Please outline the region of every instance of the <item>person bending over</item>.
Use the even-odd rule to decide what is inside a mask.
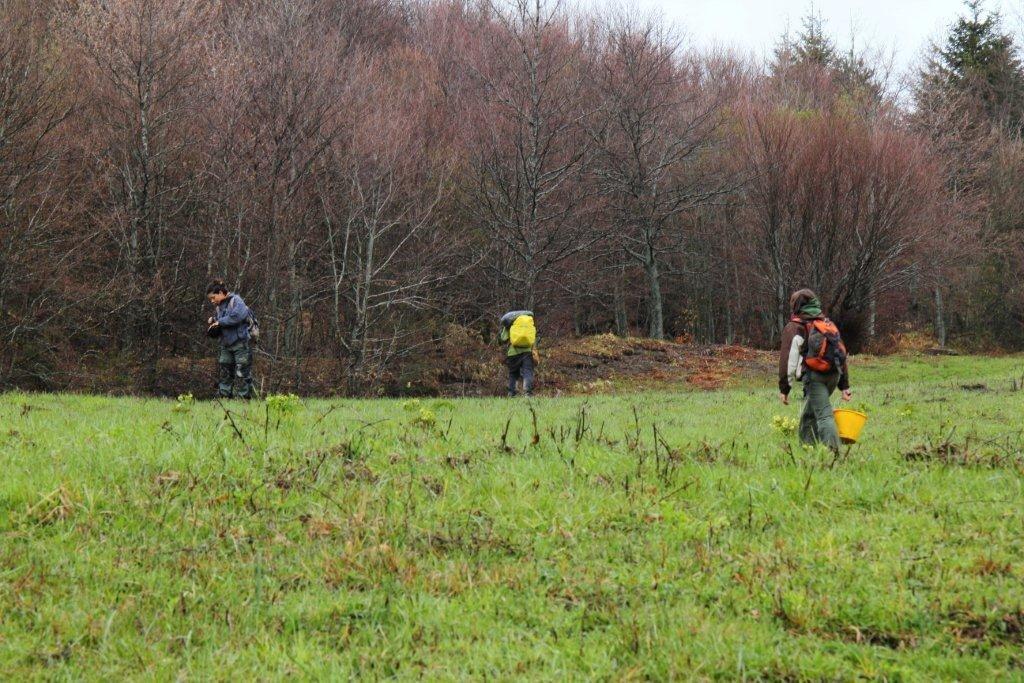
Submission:
[[[228,291],[223,281],[217,279],[207,287],[207,299],[214,307],[214,315],[208,319],[208,336],[219,338],[220,346],[218,357],[219,373],[218,396],[225,398],[251,399],[253,394],[253,383],[251,374],[252,352],[250,341],[250,328],[252,324],[252,317],[249,308],[239,295]]]

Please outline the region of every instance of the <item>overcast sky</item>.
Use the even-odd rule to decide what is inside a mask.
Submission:
[[[915,64],[929,39],[941,35],[963,10],[963,0],[814,0],[682,0],[627,0],[627,4],[661,13],[699,44],[731,47],[760,56],[770,53],[778,38],[789,26],[794,32],[799,29],[801,19],[812,8],[825,19],[828,28],[841,48],[849,48],[851,32],[857,36],[857,45],[867,45],[894,55],[896,69],[903,71]],[[989,0],[988,7],[1002,11],[1008,28],[1016,29],[1024,0]],[[603,6],[607,0],[580,0],[584,6]]]

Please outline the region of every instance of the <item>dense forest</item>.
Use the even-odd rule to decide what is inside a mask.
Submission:
[[[873,51],[841,47],[820,17],[809,16],[762,62],[727,52],[695,49],[662,19],[616,8],[586,13],[546,0],[0,0],[0,387],[59,389],[80,386],[82,376],[129,375],[134,390],[163,392],[162,371],[169,359],[207,357],[205,284],[221,276],[252,305],[262,321],[261,359],[301,391],[305,364],[329,360],[336,383],[352,394],[385,391],[402,365],[435,353],[452,334],[492,340],[499,315],[510,309],[532,308],[546,338],[600,333],[769,346],[777,340],[790,290],[815,288],[855,349],[883,350],[902,334],[930,335],[938,347],[1024,349],[1024,183],[1024,74],[1012,30],[981,2],[969,2],[906,78],[898,78]]]

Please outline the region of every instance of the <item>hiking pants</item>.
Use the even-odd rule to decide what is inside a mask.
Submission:
[[[830,396],[835,390],[839,380],[838,373],[825,374],[809,371],[803,380],[804,390],[804,404],[800,419],[799,434],[802,443],[810,445],[822,444],[833,450],[839,450],[840,444]]]
[[[220,351],[218,359],[219,371],[219,378],[218,395],[223,398],[230,398],[234,397],[248,399],[252,397],[252,382],[251,373],[252,355],[248,339],[229,346],[223,346]],[[234,388],[237,379],[240,386],[239,390],[235,393]]]
[[[517,385],[519,380],[522,380],[524,393],[528,396],[532,395],[534,380],[534,364],[533,357],[531,352],[526,352],[507,357],[507,363],[509,372],[508,387],[508,394],[511,398],[517,395]]]

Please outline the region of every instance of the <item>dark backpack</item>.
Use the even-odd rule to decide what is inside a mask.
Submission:
[[[808,320],[794,316],[793,320],[804,326],[805,331],[804,364],[808,369],[822,373],[828,373],[846,366],[848,353],[838,328],[829,318],[816,318]]]
[[[259,322],[255,315],[252,312],[250,307],[250,314],[247,320],[250,341],[254,343],[259,341],[260,337],[260,327]]]
[[[258,342],[260,338],[260,324],[251,307],[249,307],[249,315],[246,320],[247,327],[249,334],[249,340],[254,343]],[[221,332],[220,327],[208,329],[208,336],[214,337],[215,336],[219,337]]]

